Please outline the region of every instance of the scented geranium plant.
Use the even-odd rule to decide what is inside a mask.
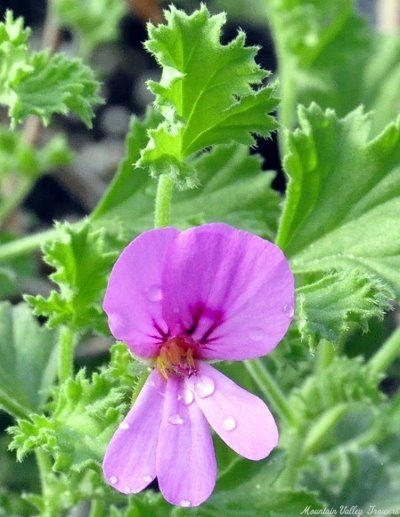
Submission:
[[[124,9],[114,1],[89,2],[85,9],[74,0],[58,0],[49,4],[42,51],[30,48],[30,29],[9,10],[0,24],[0,101],[10,124],[0,126],[0,227],[0,286],[4,300],[0,305],[0,403],[7,431],[0,440],[0,515],[174,516],[189,513],[196,515],[292,516],[304,514],[341,513],[392,515],[400,513],[398,428],[400,419],[398,299],[400,291],[400,126],[399,111],[400,43],[396,36],[379,34],[358,16],[351,0],[256,0],[249,11],[248,2],[210,2],[194,6],[184,1],[166,8],[161,24],[149,23],[145,49],[156,61],[162,75],[147,83],[154,100],[143,117],[132,116],[123,160],[96,207],[85,219],[70,223],[63,221],[40,233],[20,237],[8,231],[22,201],[42,175],[74,160],[67,136],[55,135],[42,147],[43,126],[58,127],[62,118],[71,113],[89,127],[100,98],[97,76],[89,65],[91,53],[100,44],[116,37]],[[242,29],[231,40],[224,35],[226,17],[218,10],[225,7],[232,22],[269,25],[278,62],[275,74],[265,71]],[[269,154],[262,165],[256,145],[272,137],[277,141],[286,187],[276,192]],[[40,279],[31,254],[40,248],[54,286],[50,293],[22,293],[26,278]],[[61,23],[68,28],[84,58],[67,56],[58,48]],[[97,357],[95,366],[81,353],[94,335],[108,352]]]

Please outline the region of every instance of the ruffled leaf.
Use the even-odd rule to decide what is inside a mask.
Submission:
[[[200,9],[189,15],[172,7],[165,14],[167,25],[149,26],[149,39],[146,44],[147,49],[153,54],[163,70],[160,83],[150,82],[149,87],[156,96],[156,104],[166,119],[155,129],[151,130],[149,143],[142,153],[139,166],[148,166],[153,175],[168,174],[179,183],[193,186],[196,180],[194,166],[186,161],[189,156],[209,146],[233,142],[251,144],[254,140],[251,134],[256,133],[266,137],[277,126],[269,114],[278,105],[272,88],[262,86],[262,81],[268,74],[257,65],[254,58],[258,48],[245,46],[245,37],[243,31],[226,46],[220,43],[221,29],[226,20],[224,14],[211,15],[203,4]]]
[[[291,259],[292,267],[297,274],[308,272],[337,270],[358,268],[362,274],[372,275],[399,294],[400,244],[398,237],[398,216],[400,212],[400,119],[388,126],[382,134],[372,140],[368,140],[369,128],[368,116],[364,115],[360,109],[353,112],[343,119],[339,119],[331,110],[323,111],[313,103],[309,108],[300,110],[301,127],[289,136],[289,154],[284,162],[289,178],[287,196],[277,241]]]
[[[43,249],[45,262],[57,270],[49,276],[59,287],[58,291],[53,290],[48,298],[41,296],[26,296],[26,300],[33,306],[36,315],[48,317],[48,326],[52,328],[65,323],[75,330],[80,330],[90,327],[99,332],[107,333],[107,326],[104,315],[100,305],[106,285],[107,277],[115,258],[115,254],[105,251],[103,232],[91,230],[90,225],[86,223],[77,230],[66,224],[58,226],[59,232],[58,239],[45,244]]]
[[[132,360],[124,345],[114,345],[110,367],[99,373],[94,373],[90,379],[86,377],[85,373],[82,369],[75,378],[68,379],[59,389],[54,405],[54,411],[51,416],[32,414],[27,418],[19,419],[16,425],[8,430],[14,436],[9,449],[17,451],[17,458],[20,462],[25,455],[38,448],[42,448],[54,457],[54,469],[58,471],[81,471],[90,466],[98,468],[107,444],[126,411],[126,395],[134,387],[136,380]],[[115,368],[124,373],[121,377],[115,377]]]
[[[373,318],[382,319],[385,312],[391,308],[390,300],[394,299],[394,293],[377,279],[355,269],[331,273],[304,287],[300,287],[297,291],[297,301],[298,325],[302,338],[308,342],[311,348],[315,348],[319,341],[324,338],[333,343],[337,343],[341,336],[354,324],[358,325],[364,332],[368,331],[368,322]]]
[[[82,119],[85,124],[90,127],[93,114],[93,106],[102,102],[98,95],[99,84],[94,78],[92,70],[83,64],[81,60],[68,58],[65,54],[59,53],[52,56],[48,50],[33,53],[29,53],[27,43],[29,31],[23,28],[23,22],[21,18],[14,20],[12,13],[8,10],[5,22],[0,24],[0,103],[8,105],[11,122],[13,127],[22,122],[30,115],[37,115],[46,126],[49,122],[52,115],[56,113],[65,114],[72,112]]]

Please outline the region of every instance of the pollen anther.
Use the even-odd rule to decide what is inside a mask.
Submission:
[[[155,362],[158,369],[164,378],[167,379],[171,373],[179,376],[189,376],[196,372],[196,369],[194,357],[194,347],[196,346],[192,339],[185,337],[174,337],[165,342],[161,347],[157,358]]]

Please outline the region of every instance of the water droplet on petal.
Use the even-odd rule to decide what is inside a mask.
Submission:
[[[180,506],[185,507],[190,507],[191,503],[189,500],[183,500],[180,502]]]
[[[114,485],[118,483],[118,478],[115,476],[111,476],[109,479],[110,484]]]
[[[189,405],[193,402],[194,398],[194,394],[193,393],[189,388],[185,388],[183,392],[183,393],[178,395],[178,400],[182,400],[185,405]]]
[[[249,330],[249,336],[251,340],[256,341],[260,341],[264,339],[265,339],[265,333],[263,329],[261,328],[254,328]]]
[[[237,423],[234,417],[230,416],[224,419],[222,424],[224,429],[227,431],[231,431],[235,429],[237,425]]]
[[[287,317],[292,318],[294,314],[294,306],[291,304],[285,304],[283,308],[283,311]]]
[[[130,426],[129,425],[127,422],[121,422],[119,426],[119,427],[121,430],[125,430],[129,429]]]
[[[182,425],[184,422],[180,415],[178,414],[173,414],[175,415],[171,415],[168,419],[168,422],[174,425]]]
[[[126,493],[130,493],[132,492],[132,488],[128,486],[124,487],[124,492]]]
[[[151,476],[147,475],[143,476],[143,480],[145,483],[149,483],[154,479]]]
[[[150,301],[155,302],[159,302],[162,298],[163,296],[161,288],[159,285],[154,285],[149,287],[147,293],[147,297]]]
[[[201,398],[205,398],[210,396],[214,393],[215,389],[215,384],[213,379],[209,377],[205,376],[202,376],[198,377],[195,383],[195,390],[197,395]]]

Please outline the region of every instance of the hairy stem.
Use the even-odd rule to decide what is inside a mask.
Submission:
[[[76,336],[72,329],[66,326],[62,326],[60,330],[59,341],[60,350],[59,351],[59,382],[62,383],[64,382],[73,375],[73,362],[74,350],[76,342]]]
[[[384,343],[381,347],[369,361],[368,365],[371,373],[375,375],[383,374],[394,360],[400,355],[400,327],[398,327]]]
[[[48,494],[48,488],[49,482],[48,484],[49,477],[53,475],[52,470],[52,465],[48,454],[43,450],[38,447],[35,451],[36,460],[39,472],[39,476],[43,495]]]
[[[155,209],[154,224],[155,228],[159,228],[164,227],[169,225],[170,219],[171,203],[173,191],[173,183],[170,177],[164,174],[159,177],[157,190],[155,204]]]
[[[290,424],[295,422],[296,418],[288,404],[285,396],[275,381],[262,362],[263,361],[256,359],[258,360],[246,361],[244,363],[248,371],[255,382],[265,395],[265,396],[280,420]]]

